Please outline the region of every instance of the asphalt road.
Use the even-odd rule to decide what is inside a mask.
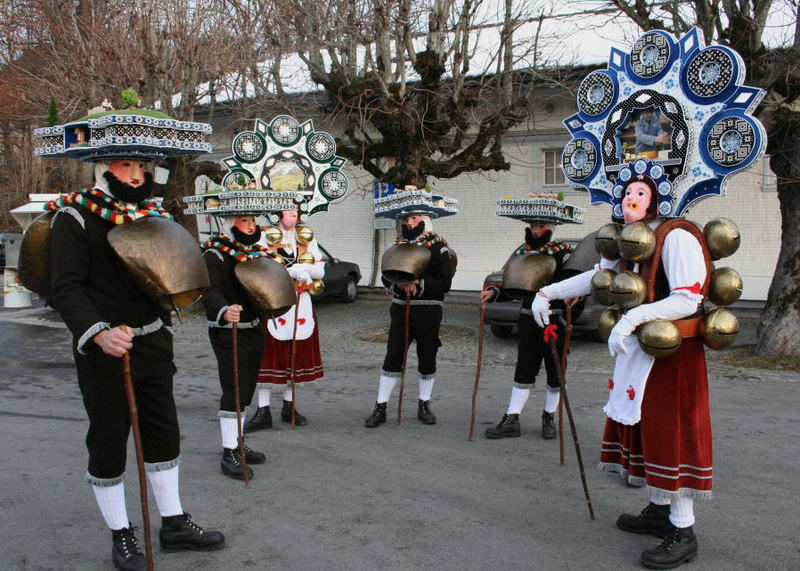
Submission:
[[[416,421],[416,376],[408,375],[403,424],[392,421],[373,431],[362,426],[374,403],[384,346],[367,340],[388,323],[388,301],[372,295],[349,306],[326,301],[318,305],[327,378],[297,393],[298,410],[309,417],[309,425],[293,430],[278,420],[274,429],[254,434],[247,443],[269,455],[267,465],[257,467],[250,489],[221,475],[219,468],[218,383],[203,318],[190,316],[176,331],[176,398],[182,430],[182,498],[184,507],[202,525],[225,531],[228,548],[210,553],[156,554],[156,569],[490,569],[636,569],[640,552],[659,540],[618,532],[613,523],[622,510],[638,512],[648,501],[643,490],[624,487],[618,476],[596,471],[607,379],[613,364],[603,344],[577,338],[570,360],[568,382],[597,520],[589,520],[572,444],[568,437],[567,466],[559,466],[557,441],[543,441],[538,432],[544,391],[541,381],[525,410],[522,438],[488,441],[481,436],[484,429],[499,421],[507,405],[516,350],[516,339],[494,339],[487,331],[478,408],[478,439],[467,440],[476,351],[478,306],[467,302],[447,305],[444,321],[449,332],[442,349],[432,406],[440,422],[427,427]],[[70,356],[67,330],[44,309],[0,310],[0,417],[2,424],[0,487],[0,569],[111,569],[109,536],[84,477],[87,459],[83,443],[87,425]],[[715,499],[695,502],[700,553],[691,569],[799,569],[797,479],[800,463],[797,424],[800,384],[797,373],[728,367],[710,359],[715,444]],[[127,484],[129,513],[134,525],[142,525],[132,444]],[[152,519],[155,532],[160,524],[151,498]],[[396,413],[396,390],[389,408],[392,419]],[[416,370],[413,350],[408,370]]]

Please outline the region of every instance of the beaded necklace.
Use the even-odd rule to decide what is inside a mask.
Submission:
[[[537,252],[541,254],[554,255],[560,252],[570,252],[574,250],[571,244],[557,240],[552,240],[537,248],[533,248],[528,245],[527,244],[518,248],[515,252],[516,255],[521,255],[533,252]]]
[[[172,219],[172,215],[162,207],[162,198],[146,199],[135,205],[119,201],[99,189],[94,188],[71,192],[47,203],[47,210],[58,210],[59,208],[76,204],[81,205],[94,214],[117,225],[132,222],[141,217],[161,217]]]
[[[418,246],[423,246],[430,248],[436,244],[441,244],[445,247],[448,246],[447,242],[440,236],[432,232],[428,232],[414,239],[397,238],[395,245],[408,244]]]
[[[268,251],[265,247],[259,244],[255,244],[251,246],[247,246],[223,236],[216,235],[200,245],[202,250],[215,249],[232,257],[239,262],[249,261],[257,258],[264,257],[276,258],[276,253]]]

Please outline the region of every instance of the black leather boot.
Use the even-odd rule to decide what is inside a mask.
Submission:
[[[283,422],[290,423],[292,422],[292,401],[283,400],[283,407],[281,413],[281,418]],[[307,423],[307,418],[300,414],[295,408],[295,426],[305,426]]]
[[[370,416],[367,417],[365,421],[365,426],[371,428],[377,427],[381,424],[386,422],[386,413],[387,403],[376,403],[375,409],[373,411]]]
[[[670,529],[672,524],[669,522],[670,505],[658,505],[651,502],[642,511],[639,515],[627,514],[623,514],[618,517],[616,524],[619,529],[632,533],[653,535],[662,539]]]
[[[160,544],[162,549],[168,551],[193,550],[213,550],[222,548],[225,540],[223,535],[220,531],[205,530],[191,520],[190,514],[185,513],[176,516],[162,517],[162,526],[159,533]]]
[[[244,449],[246,463],[255,465],[260,464],[264,464],[266,461],[266,456],[264,453],[258,452],[254,450],[245,444],[241,447]]]
[[[253,432],[259,430],[268,429],[272,427],[272,418],[270,408],[271,407],[268,406],[264,407],[259,407],[251,418],[245,423],[244,432],[247,433]]]
[[[542,435],[543,439],[554,439],[557,435],[557,431],[555,425],[554,418],[554,414],[543,410],[542,419]]]
[[[117,530],[112,530],[112,560],[116,568],[125,571],[144,571],[147,567],[146,555],[139,545],[134,533],[138,529],[135,527],[130,527]]]
[[[238,449],[230,449],[224,448],[221,460],[221,469],[223,474],[235,479],[244,480],[244,467],[240,453]],[[249,478],[253,478],[253,472],[248,465],[247,472]]]
[[[693,560],[697,556],[698,546],[696,537],[691,526],[686,528],[678,528],[669,523],[670,528],[659,546],[644,551],[641,556],[641,562],[646,567],[654,569],[671,569]]]
[[[434,413],[430,410],[430,401],[428,400],[424,401],[419,399],[418,404],[418,419],[424,424],[428,425],[432,425],[436,423],[436,417]]]
[[[521,437],[521,429],[519,421],[519,414],[504,414],[503,418],[497,426],[492,428],[488,428],[485,432],[486,439],[498,439],[506,437]]]

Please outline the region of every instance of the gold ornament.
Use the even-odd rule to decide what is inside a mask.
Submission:
[[[646,284],[644,280],[640,275],[630,271],[625,271],[615,276],[609,289],[613,302],[620,307],[624,309],[629,309],[642,304],[645,300],[647,292]]]
[[[307,251],[300,254],[297,259],[298,263],[303,263],[314,264],[316,262],[314,255],[310,252]]]
[[[646,323],[639,328],[637,334],[641,348],[646,353],[654,357],[659,358],[667,357],[675,353],[681,345],[681,337],[677,328],[671,321],[663,319],[656,319]]]
[[[276,245],[282,242],[283,238],[283,234],[280,228],[276,226],[266,226],[263,231],[265,238],[270,245]]]
[[[296,226],[296,238],[298,243],[305,245],[309,244],[314,238],[314,232],[312,228],[308,226]]]
[[[727,306],[736,302],[740,297],[742,293],[743,283],[741,278],[737,271],[728,267],[723,267],[714,270],[711,275],[708,296],[713,303],[719,306]]]
[[[591,281],[591,285],[596,302],[602,305],[611,305],[613,302],[609,289],[614,278],[617,274],[613,270],[607,269],[603,269],[594,274]]]
[[[323,293],[325,288],[323,280],[319,279],[313,281],[311,285],[307,288],[309,292],[312,296],[318,296]]]
[[[605,341],[607,341],[613,328],[622,316],[622,311],[617,306],[613,306],[607,308],[603,311],[598,319],[598,331],[601,337]]]
[[[616,223],[610,223],[601,227],[597,232],[595,239],[595,250],[608,260],[614,260],[619,259],[620,255],[618,240],[620,232],[620,225]]]
[[[622,229],[619,236],[619,249],[621,257],[627,261],[638,262],[642,262],[650,258],[654,254],[656,243],[654,231],[647,224],[640,222],[626,224]]]
[[[276,254],[274,258],[271,258],[272,260],[281,265],[285,265],[286,261],[284,257],[278,254]]]
[[[723,349],[729,346],[734,342],[739,331],[738,320],[734,314],[728,310],[723,308],[716,308],[705,315],[700,326],[700,334],[705,344],[714,349]]]
[[[727,218],[718,218],[708,222],[703,229],[704,236],[710,253],[713,260],[721,259],[730,256],[738,250],[740,243],[740,233],[736,224],[731,220]]]

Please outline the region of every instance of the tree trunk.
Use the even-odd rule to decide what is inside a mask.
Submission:
[[[778,191],[781,213],[781,248],[775,272],[769,290],[767,302],[758,326],[758,353],[765,356],[800,355],[800,223],[800,147],[791,144],[778,153],[773,153],[770,162],[771,167],[778,177]],[[794,113],[796,121],[800,114]]]

